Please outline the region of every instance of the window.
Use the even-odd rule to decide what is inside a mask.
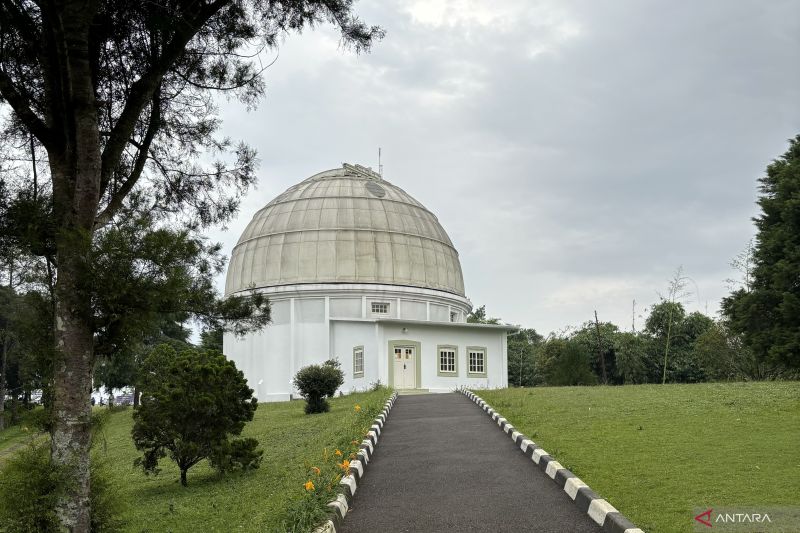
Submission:
[[[450,314],[450,322],[457,322],[458,320],[458,313],[454,311],[451,311]]]
[[[364,351],[363,346],[359,346],[354,348],[353,353],[353,377],[355,378],[364,376]]]
[[[467,371],[468,377],[486,377],[486,348],[482,347],[467,347]]]
[[[372,313],[377,314],[388,314],[389,310],[389,302],[371,302],[371,309]]]
[[[454,346],[439,346],[437,350],[438,352],[438,376],[457,376],[457,348]]]

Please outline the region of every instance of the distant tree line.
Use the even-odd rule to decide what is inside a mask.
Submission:
[[[730,265],[741,274],[741,279],[728,281],[733,292],[723,299],[721,317],[713,319],[699,312],[687,312],[683,304],[686,278],[680,268],[669,284],[668,292],[651,308],[641,331],[622,331],[616,324],[589,320],[579,327],[544,337],[532,329],[522,328],[508,336],[508,382],[512,386],[664,383],[689,383],[710,381],[784,379],[800,379],[800,139],[799,135],[789,141],[789,150],[767,167],[766,175],[760,179],[760,215],[755,218],[756,237]],[[480,306],[469,315],[468,322],[499,323],[499,319],[487,317],[485,306]]]
[[[533,329],[521,328],[508,336],[508,381],[510,386],[622,384],[662,383],[664,374],[664,356],[667,343],[667,332],[670,331],[670,345],[666,368],[666,383],[689,383],[711,381],[764,379],[782,376],[780,372],[758,361],[752,350],[742,343],[741,337],[731,332],[724,320],[714,320],[699,312],[688,313],[680,302],[663,301],[653,306],[642,331],[623,331],[616,325],[610,322],[587,321],[578,328],[544,337]]]

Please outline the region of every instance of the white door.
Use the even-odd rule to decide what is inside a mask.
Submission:
[[[416,382],[415,347],[411,346],[398,346],[394,348],[394,367],[393,371],[394,377],[394,387],[398,389],[411,389],[416,388]]]

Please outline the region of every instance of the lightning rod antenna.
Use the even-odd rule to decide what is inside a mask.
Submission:
[[[382,179],[383,171],[383,166],[381,162],[381,147],[379,147],[378,150],[378,172]]]

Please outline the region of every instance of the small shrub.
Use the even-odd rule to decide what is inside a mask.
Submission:
[[[327,398],[333,397],[336,391],[344,382],[344,375],[340,368],[340,363],[335,360],[329,360],[321,365],[309,365],[299,370],[295,376],[293,383],[306,401],[305,410],[306,414],[327,412],[330,408]]]
[[[41,432],[49,432],[52,428],[52,412],[50,408],[44,407],[44,408],[32,410],[26,417],[28,424],[33,428]]]
[[[64,493],[67,481],[67,477],[62,469],[51,464],[48,443],[42,443],[26,447],[15,454],[6,464],[0,477],[0,530],[6,533],[25,533],[34,532],[47,533],[60,531],[55,509],[58,498]],[[123,502],[116,491],[112,487],[110,476],[102,463],[93,459],[91,466],[90,497],[91,531],[97,533],[119,530],[122,524],[118,519]]]
[[[143,362],[139,387],[141,391],[141,406],[133,413],[134,425],[132,431],[134,445],[144,454],[134,462],[148,473],[158,473],[158,463],[161,458],[168,456],[179,466],[181,484],[186,486],[188,469],[203,460],[213,457],[217,465],[223,469],[239,464],[251,469],[259,466],[253,438],[235,444],[227,441],[229,437],[240,435],[246,422],[251,421],[257,408],[257,402],[242,373],[221,352],[186,349],[179,354],[169,345],[160,345]]]
[[[257,450],[258,440],[251,438],[235,439],[226,441],[215,447],[209,458],[211,466],[221,473],[230,472],[239,470],[244,471],[258,468],[262,460],[263,450]]]

